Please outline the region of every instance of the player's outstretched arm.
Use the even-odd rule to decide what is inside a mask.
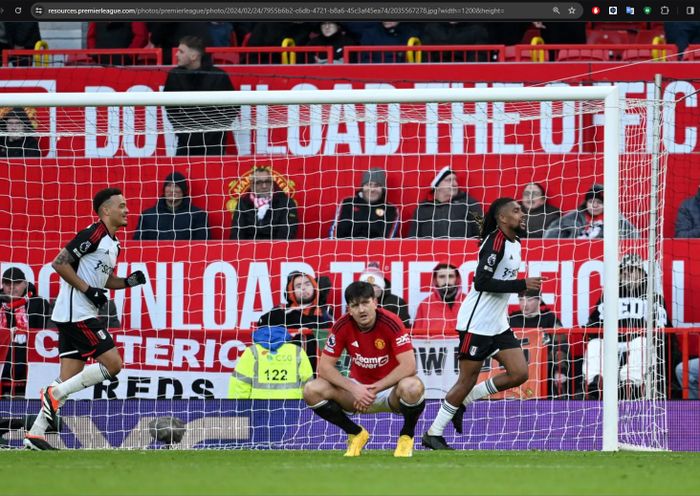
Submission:
[[[397,354],[396,357],[398,364],[386,377],[374,384],[377,393],[397,384],[401,379],[413,376],[417,374],[415,355],[412,350]]]
[[[135,271],[127,277],[123,278],[117,277],[110,273],[106,283],[105,287],[109,289],[121,289],[130,288],[139,285],[145,284],[146,281],[144,273],[141,271]]]

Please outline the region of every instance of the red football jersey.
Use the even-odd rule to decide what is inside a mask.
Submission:
[[[388,375],[398,364],[396,355],[413,349],[410,335],[399,318],[395,314],[378,308],[376,321],[374,326],[371,330],[365,331],[360,330],[353,318],[347,313],[334,324],[322,354],[338,358],[345,349],[351,358],[350,377],[363,384],[373,384]]]

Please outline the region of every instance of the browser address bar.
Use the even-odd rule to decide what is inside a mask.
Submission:
[[[174,20],[226,20],[311,21],[334,20],[342,21],[363,20],[418,20],[422,21],[461,20],[507,21],[512,20],[558,20],[567,21],[579,19],[583,14],[583,6],[576,2],[507,2],[501,3],[485,2],[465,3],[431,2],[417,4],[364,2],[332,3],[297,2],[281,3],[252,2],[202,3],[194,6],[190,3],[107,3],[101,4],[77,2],[56,3],[32,4],[31,12],[34,18],[41,21],[66,20],[145,20],[159,21]]]

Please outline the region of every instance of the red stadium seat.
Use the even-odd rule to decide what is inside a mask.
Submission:
[[[625,44],[630,43],[630,34],[626,31],[599,30],[587,31],[587,44]]]
[[[557,56],[557,62],[586,61],[610,61],[610,56],[608,50],[598,49],[590,49],[582,48],[580,49],[564,49],[560,50]]]
[[[687,47],[686,51],[683,56],[683,61],[700,61],[700,44],[694,44]]]
[[[634,43],[641,44],[651,44],[656,37],[659,36],[664,37],[663,43],[665,43],[665,38],[663,29],[659,30],[647,29],[649,30],[644,30],[638,31],[634,39]]]
[[[90,55],[84,54],[70,54],[72,55],[67,55],[63,65],[68,66],[93,65],[95,65],[95,61]]]

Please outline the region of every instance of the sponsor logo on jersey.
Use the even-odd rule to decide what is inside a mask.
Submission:
[[[365,357],[359,354],[360,353],[355,353],[353,357],[353,361],[356,365],[364,368],[371,369],[377,368],[386,365],[389,361],[389,356],[385,355],[377,357]]]
[[[79,258],[83,255],[82,254],[78,249],[75,248],[72,250],[75,255]]]
[[[409,334],[404,334],[396,339],[396,345],[399,346],[410,343],[411,339]]]
[[[106,339],[106,335],[104,330],[98,330],[97,333],[96,333],[101,340],[105,340]]]
[[[90,241],[86,241],[82,243],[81,243],[79,247],[79,250],[83,253],[87,252],[91,245]]]
[[[93,270],[98,271],[100,271],[105,274],[110,274],[114,271],[114,267],[104,263],[100,260],[99,259]]]
[[[385,341],[379,338],[374,341],[375,348],[379,350],[383,350],[386,346],[386,345]]]
[[[476,355],[478,349],[477,346],[471,346],[469,349],[469,355],[474,356]]]

